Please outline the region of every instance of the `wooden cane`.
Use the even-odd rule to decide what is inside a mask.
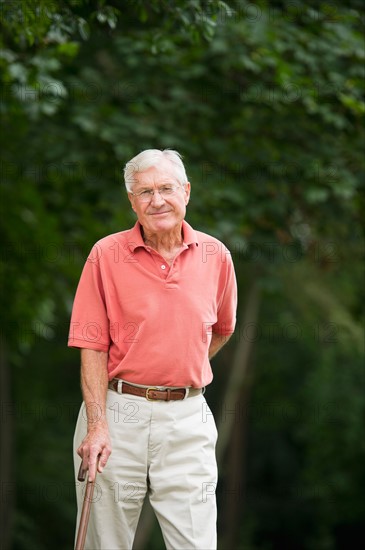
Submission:
[[[83,550],[88,526],[89,519],[92,500],[96,477],[96,473],[95,475],[94,481],[90,481],[88,476],[84,497],[83,504],[77,536],[75,550]],[[82,461],[78,473],[78,481],[84,482],[86,477],[87,469],[86,470],[82,468]],[[96,472],[98,466],[99,458],[100,454],[97,459],[97,463]]]

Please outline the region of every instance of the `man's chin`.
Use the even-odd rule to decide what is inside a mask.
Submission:
[[[173,231],[176,227],[180,225],[180,221],[173,220],[166,215],[167,216],[157,216],[156,218],[152,219],[152,223],[149,224],[150,228],[154,231],[161,232],[166,232]]]

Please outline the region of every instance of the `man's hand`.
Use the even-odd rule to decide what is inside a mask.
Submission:
[[[94,481],[97,470],[100,474],[105,467],[112,450],[108,427],[106,426],[99,426],[98,428],[88,431],[88,433],[77,450],[77,452],[82,459],[82,468],[85,470],[89,469],[89,480]],[[96,470],[97,458],[100,455],[98,467]]]

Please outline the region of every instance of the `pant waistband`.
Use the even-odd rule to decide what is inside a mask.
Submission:
[[[109,383],[108,388],[119,393],[124,393],[145,398],[150,401],[173,401],[187,399],[185,398],[196,396],[202,393],[202,388],[169,388],[163,389],[152,386],[136,386],[117,378],[113,378]]]

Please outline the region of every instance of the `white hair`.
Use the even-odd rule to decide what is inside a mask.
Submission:
[[[132,190],[133,183],[135,183],[134,176],[138,173],[143,172],[152,167],[157,167],[163,159],[169,160],[172,166],[174,174],[177,180],[181,185],[185,185],[188,181],[185,169],[182,160],[182,156],[177,151],[169,149],[160,150],[156,149],[149,149],[143,151],[126,163],[124,170],[124,179],[127,192],[131,192]]]

